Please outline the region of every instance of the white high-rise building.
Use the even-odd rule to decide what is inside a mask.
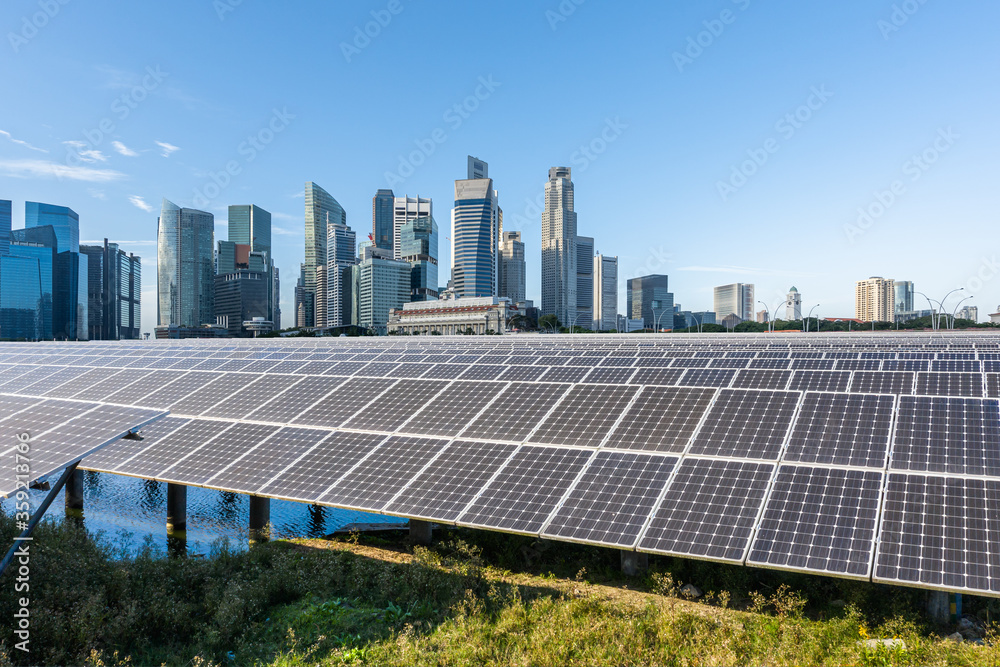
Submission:
[[[577,322],[577,217],[574,211],[574,188],[571,178],[571,167],[554,167],[549,170],[549,179],[545,187],[545,209],[542,216],[542,273],[541,278],[542,290],[541,315],[554,314],[563,325],[570,326]]]
[[[894,280],[880,277],[872,277],[866,280],[856,282],[856,318],[866,322],[894,322],[895,307],[894,302]]]
[[[516,231],[503,233],[500,251],[501,257],[501,275],[499,296],[510,299],[512,305],[526,301],[526,268],[524,250],[524,244],[521,240],[520,232]]]
[[[618,256],[606,256],[598,254],[594,259],[593,299],[594,321],[593,329],[597,331],[604,330],[617,330],[618,282]]]
[[[432,199],[404,197],[394,197],[393,216],[393,258],[397,260],[402,259],[401,248],[401,229],[407,223],[423,217],[433,217],[432,206]]]
[[[790,321],[802,319],[802,298],[796,287],[792,286],[786,297],[786,315],[785,319]]]
[[[326,315],[326,326],[333,327],[338,327],[350,324],[350,309],[345,310],[344,296],[345,290],[343,270],[357,263],[356,246],[356,234],[348,225],[337,223],[328,223],[326,279],[326,296],[327,300]]]
[[[736,283],[714,287],[714,308],[718,323],[731,327],[743,321],[754,321],[754,284]]]

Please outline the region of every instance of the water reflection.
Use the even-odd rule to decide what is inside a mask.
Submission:
[[[166,514],[166,484],[129,477],[86,471],[84,479],[84,525],[93,533],[101,533],[118,546],[133,554],[147,542],[165,552],[169,546],[165,528]],[[208,553],[213,543],[225,538],[233,547],[246,548],[248,537],[249,499],[246,495],[190,487],[188,491],[186,545],[188,553]],[[405,520],[368,513],[336,509],[287,501],[271,500],[270,516],[272,524],[271,535],[278,538],[295,537],[322,537],[350,523],[401,522]],[[61,492],[47,513],[47,520],[63,521],[65,501]],[[45,496],[44,491],[31,491],[32,503],[36,508]],[[0,501],[3,512],[10,514],[13,510],[13,498]]]

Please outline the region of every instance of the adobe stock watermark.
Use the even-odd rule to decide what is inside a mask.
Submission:
[[[65,162],[68,166],[79,166],[89,160],[84,157],[87,153],[97,149],[118,129],[115,121],[124,122],[139,105],[148,98],[151,93],[158,88],[169,75],[158,66],[147,66],[141,81],[130,90],[113,100],[110,106],[110,115],[100,120],[93,129],[83,131],[83,141],[75,141],[68,144]]]
[[[854,223],[844,224],[844,231],[850,244],[854,244],[859,236],[863,235],[894,206],[901,196],[907,192],[906,180],[896,179],[885,190],[876,190],[870,203],[857,209],[857,217]],[[960,136],[950,127],[938,129],[936,138],[922,151],[913,155],[901,165],[902,174],[912,183],[919,181],[943,155],[951,149]]]
[[[545,11],[545,17],[549,24],[552,31],[557,31],[559,24],[566,22],[586,0],[562,0],[555,10],[550,9]]]
[[[729,179],[717,181],[716,188],[723,202],[725,202],[747,184],[752,177],[769,161],[770,157],[779,151],[782,144],[778,138],[770,137],[758,148],[746,149],[747,159],[736,165],[732,165]],[[783,141],[789,141],[834,95],[825,85],[813,86],[810,94],[802,105],[778,119],[773,127]]]
[[[983,256],[979,266],[976,270],[964,283],[965,291],[970,295],[976,295],[982,290],[984,286],[995,278],[1000,272],[1000,262],[995,254],[988,257]]]
[[[672,57],[675,65],[680,73],[684,72],[685,67],[693,64],[709,48],[720,38],[729,26],[736,22],[739,14],[728,8],[721,11],[718,17],[701,22],[705,29],[687,38],[686,47],[681,51],[674,51]],[[746,10],[751,5],[751,0],[731,0],[741,12]]]
[[[876,24],[884,39],[888,41],[893,33],[898,32],[929,0],[903,0],[903,2],[897,4],[893,4],[891,13],[888,19],[880,19]]]
[[[213,0],[213,7],[220,21],[224,21],[226,17],[226,14],[233,12],[236,8],[242,4],[243,0]]]
[[[296,116],[288,112],[287,107],[281,110],[273,109],[271,118],[260,130],[249,136],[237,146],[237,153],[242,158],[229,160],[219,172],[210,172],[207,182],[194,190],[192,201],[195,207],[204,208],[230,186],[233,178],[241,174],[245,166],[253,162],[274,140],[276,136],[284,131]]]
[[[438,127],[429,133],[427,137],[414,140],[415,149],[404,155],[399,155],[397,170],[384,172],[384,176],[390,188],[403,183],[416,172],[416,169],[426,163],[427,159],[436,152],[437,148],[449,139],[448,131],[443,127]],[[478,84],[472,93],[459,102],[447,108],[442,115],[442,120],[452,132],[457,131],[503,83],[494,80],[492,74],[478,77]]]
[[[593,139],[581,145],[579,149],[573,152],[570,157],[569,165],[579,173],[583,172],[611,147],[629,126],[621,120],[619,116],[613,118],[606,118],[603,127]],[[520,212],[505,216],[505,229],[523,231],[539,224],[545,205],[545,194],[544,189],[534,198],[526,198],[524,202],[525,206]]]
[[[18,641],[14,645],[17,650],[29,653],[30,631],[30,599],[27,595],[30,590],[30,561],[29,544],[31,537],[23,538],[19,536],[14,538],[18,545],[12,565],[17,563],[14,591],[24,596],[17,599],[14,615],[14,632]],[[15,466],[14,475],[16,492],[15,497],[15,519],[18,530],[24,531],[28,527],[30,519],[30,506],[28,490],[31,477],[31,436],[28,431],[17,433],[16,440],[14,462]]]
[[[362,26],[355,27],[351,42],[342,41],[339,46],[347,63],[351,62],[353,57],[358,55],[372,43],[392,21],[394,17],[400,14],[405,8],[400,0],[389,0],[384,9],[370,11],[373,20],[367,22]]]
[[[8,33],[8,40],[15,54],[19,53],[20,49],[25,46],[60,13],[62,7],[68,4],[72,0],[38,0],[37,5],[40,10],[22,17],[20,31]]]

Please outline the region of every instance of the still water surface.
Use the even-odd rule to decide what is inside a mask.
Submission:
[[[147,541],[162,550],[166,550],[166,484],[124,476],[91,472],[84,472],[84,524],[91,533],[101,532],[107,540],[133,553]],[[249,496],[189,486],[187,505],[187,553],[208,553],[214,542],[226,538],[234,548],[246,548],[249,510]],[[321,537],[352,523],[405,523],[406,519],[278,500],[271,500],[272,536],[279,538],[300,537]],[[62,521],[65,515],[62,491],[46,513],[46,520]],[[33,505],[37,507],[48,492],[36,490],[31,492]],[[6,515],[13,513],[13,498],[7,498],[0,503]]]

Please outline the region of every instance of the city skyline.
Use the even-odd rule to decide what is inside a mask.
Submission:
[[[344,7],[310,6],[305,28],[302,11],[271,12],[243,4],[221,14],[196,1],[113,14],[109,8],[68,5],[28,42],[11,48],[11,89],[35,91],[23,104],[9,107],[0,124],[0,197],[14,200],[13,226],[23,226],[21,200],[67,205],[81,215],[81,242],[108,239],[146,260],[143,301],[155,299],[155,219],[160,198],[213,213],[218,227],[228,205],[251,201],[274,213],[274,255],[284,276],[298,276],[303,257],[302,182],[322,182],[347,210],[350,227],[364,236],[373,193],[384,188],[450,202],[453,183],[469,153],[488,159],[505,214],[504,231],[521,231],[526,250],[528,298],[540,303],[540,201],[545,170],[558,163],[572,167],[579,194],[576,204],[599,251],[619,257],[619,303],[628,277],[666,273],[679,302],[694,310],[710,310],[713,286],[736,282],[755,283],[758,298],[773,304],[795,283],[824,314],[847,316],[854,310],[850,284],[869,275],[903,276],[936,298],[961,284],[974,293],[979,312],[992,312],[1000,297],[991,253],[967,253],[970,239],[990,234],[998,196],[990,186],[990,167],[1000,136],[990,117],[997,93],[983,84],[998,62],[987,31],[1000,9],[983,1],[955,8],[928,4],[896,26],[891,3],[850,2],[821,8],[739,1],[707,8],[637,4],[629,11],[587,2],[565,17],[559,9],[515,4],[501,15],[472,5],[445,19],[433,8],[408,5],[358,53],[343,51],[385,3]],[[339,106],[333,123],[327,107],[343,89],[352,90],[392,65],[404,87],[422,93],[425,108],[403,112],[369,98]],[[208,49],[200,56],[161,49],[162,39],[125,27],[143,23],[192,32]],[[293,27],[299,37],[285,49],[231,58],[245,40],[279,37]],[[330,90],[303,85],[306,74],[288,76],[302,59],[321,59],[331,82]],[[536,102],[596,88],[602,93],[570,111],[549,113]],[[434,53],[417,51],[399,38],[415,31],[448,44]],[[476,46],[499,36],[528,44],[518,54],[484,51]],[[452,272],[447,211],[442,210],[440,276]],[[282,284],[283,326],[294,323],[293,278]],[[779,261],[778,243],[792,228],[798,261]],[[19,0],[7,7],[14,27],[38,5]],[[623,47],[599,55],[585,45],[603,38]],[[264,94],[249,104],[239,91],[250,82]],[[145,308],[143,331],[151,331],[156,309]],[[553,62],[569,63],[555,79],[545,74]],[[217,63],[232,75],[220,79],[207,63]],[[31,82],[44,75],[51,86],[39,92]],[[940,256],[968,258],[946,264]],[[337,145],[332,161],[325,145]]]

